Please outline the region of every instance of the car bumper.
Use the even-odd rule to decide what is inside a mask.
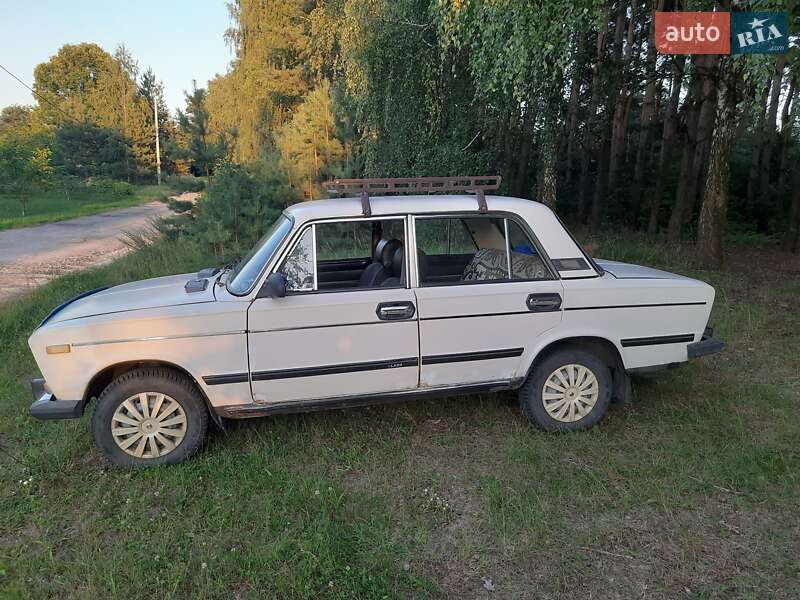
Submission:
[[[687,349],[688,358],[691,359],[718,353],[725,347],[725,342],[713,337],[713,330],[707,327],[700,341],[688,344]]]
[[[83,416],[85,404],[83,400],[74,401],[57,399],[54,395],[45,388],[45,379],[35,379],[30,382],[34,400],[29,409],[30,415],[36,418],[44,420],[65,419],[79,418]]]

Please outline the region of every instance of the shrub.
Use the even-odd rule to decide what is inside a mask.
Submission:
[[[86,180],[85,184],[89,191],[94,193],[101,194],[108,198],[121,198],[133,195],[134,191],[134,186],[126,182],[120,181],[116,181],[107,177],[97,177]]]
[[[167,177],[166,182],[169,187],[177,194],[181,194],[185,192],[200,192],[204,190],[206,186],[205,180],[191,176],[172,175]]]
[[[285,173],[278,167],[276,159],[272,158],[249,166],[227,163],[220,166],[214,179],[206,194],[195,205],[192,210],[172,219],[171,224],[177,232],[188,232],[217,256],[226,258],[238,255],[250,248],[264,233],[285,207],[299,200],[299,193],[288,185]]]

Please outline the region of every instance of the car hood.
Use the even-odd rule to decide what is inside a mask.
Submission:
[[[595,262],[604,270],[618,279],[687,279],[683,276],[660,270],[648,267],[613,261],[596,259]]]
[[[196,274],[182,274],[151,279],[128,283],[81,296],[66,303],[47,318],[44,322],[58,322],[85,317],[129,311],[214,301],[213,281],[209,280],[205,290],[188,293],[185,288],[187,282],[197,278]]]

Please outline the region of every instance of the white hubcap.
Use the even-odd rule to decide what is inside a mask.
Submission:
[[[114,441],[123,451],[134,457],[152,459],[169,454],[181,443],[186,433],[187,419],[183,408],[178,402],[162,393],[152,392],[144,392],[129,398],[119,405],[112,418],[111,430]]]
[[[584,366],[576,364],[570,364],[561,367],[552,372],[543,385],[542,394],[542,401],[545,409],[550,416],[560,422],[573,422],[581,419],[590,413],[597,401],[599,394],[599,385],[596,377],[592,371]]]

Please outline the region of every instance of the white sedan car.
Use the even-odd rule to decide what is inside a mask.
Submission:
[[[567,431],[589,428],[604,416],[613,398],[623,399],[630,393],[629,374],[663,368],[722,349],[707,327],[715,290],[702,282],[650,268],[591,259],[547,206],[529,200],[470,193],[346,198],[306,202],[287,208],[248,255],[232,268],[158,278],[87,292],[57,307],[30,336],[29,344],[44,378],[33,381],[32,416],[44,419],[79,418],[92,398],[96,400],[91,429],[96,446],[113,463],[131,466],[181,462],[203,445],[209,418],[222,425],[224,420],[464,393],[518,390],[524,415],[544,430]]]

